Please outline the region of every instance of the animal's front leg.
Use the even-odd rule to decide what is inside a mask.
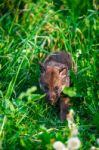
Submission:
[[[60,100],[60,118],[63,122],[65,120],[67,115],[69,111],[70,102],[69,104],[70,99],[67,97],[65,98],[61,97]]]

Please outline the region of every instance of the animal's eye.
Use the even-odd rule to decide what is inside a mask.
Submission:
[[[57,93],[58,90],[58,86],[57,86],[54,88]]]
[[[48,91],[49,89],[47,85],[44,86],[45,91]]]

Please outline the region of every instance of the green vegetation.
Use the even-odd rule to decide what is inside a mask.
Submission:
[[[75,121],[79,128],[79,135],[82,145],[81,150],[87,150],[93,145],[98,147],[96,140],[99,138],[99,117],[98,113],[99,103],[98,101],[99,97],[99,67],[98,63],[99,49],[98,37],[99,33],[99,22],[98,13],[99,6],[98,1],[93,0],[82,0],[84,1],[76,0],[37,0],[33,1],[31,0],[25,1],[27,0],[1,0],[0,5],[0,149],[11,150],[16,149],[53,150],[52,145],[53,141],[59,141],[66,142],[70,134],[68,128],[67,121],[61,122],[58,115],[58,110],[56,106],[51,106],[47,104],[43,94],[39,87],[39,76],[40,72],[39,67],[39,62],[43,61],[46,55],[47,55],[51,52],[63,50],[70,52],[77,65],[77,73],[76,77],[72,71],[71,74],[71,79],[73,83],[73,86],[76,91],[68,91],[73,105],[71,107],[75,112]]]

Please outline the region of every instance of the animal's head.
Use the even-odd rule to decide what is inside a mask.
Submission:
[[[55,104],[53,103],[57,102],[58,98],[59,98],[63,88],[66,86],[66,79],[68,78],[67,75],[67,71],[66,67],[55,67],[49,66],[45,67],[45,66],[41,64],[40,67],[41,72],[40,81],[40,86],[42,90],[46,93],[46,97],[48,101],[52,104]]]

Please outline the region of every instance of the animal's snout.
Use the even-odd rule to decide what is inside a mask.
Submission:
[[[52,104],[54,104],[57,100],[56,94],[53,92],[49,92],[47,95],[47,100]]]

